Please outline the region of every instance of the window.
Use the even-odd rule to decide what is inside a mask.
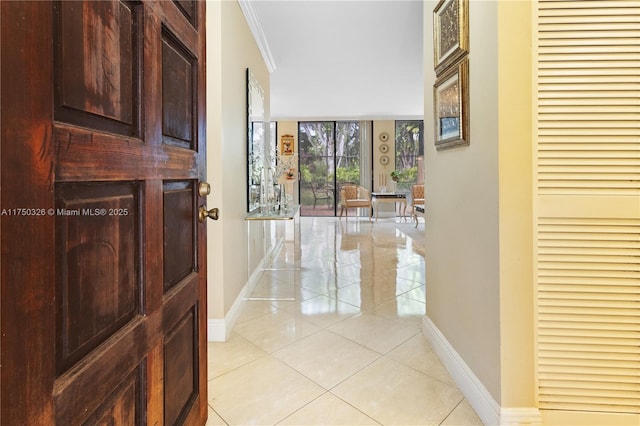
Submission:
[[[397,120],[395,123],[395,168],[400,174],[400,180],[397,185],[397,189],[403,191],[408,191],[413,183],[424,182],[424,129],[422,120]]]
[[[342,184],[346,182],[360,184],[360,121],[323,121],[321,122],[299,122],[299,164],[301,175],[300,185],[301,215],[306,216],[335,216],[336,199],[339,195],[339,190]]]

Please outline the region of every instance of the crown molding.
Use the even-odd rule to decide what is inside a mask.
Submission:
[[[271,73],[277,68],[273,58],[265,35],[261,24],[254,10],[250,0],[237,0],[252,34],[262,55],[264,61],[269,72]]]

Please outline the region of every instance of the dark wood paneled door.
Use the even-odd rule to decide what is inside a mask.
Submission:
[[[1,6],[1,274],[1,423],[5,425],[147,424],[151,425],[204,424],[207,412],[206,389],[206,311],[205,224],[198,221],[197,209],[205,202],[197,190],[205,170],[205,1],[59,1],[2,1]]]

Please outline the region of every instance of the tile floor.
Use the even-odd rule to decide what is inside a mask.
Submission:
[[[294,243],[285,243],[273,265],[274,270],[265,271],[250,297],[263,300],[249,300],[228,341],[223,343],[209,343],[208,387],[209,409],[208,425],[482,425],[479,419],[438,359],[421,333],[420,324],[425,311],[425,273],[423,224],[416,229],[412,223],[389,218],[372,223],[365,218],[338,219],[301,217],[300,222],[300,246],[297,258]]]

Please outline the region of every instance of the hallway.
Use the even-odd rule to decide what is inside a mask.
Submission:
[[[347,221],[336,218],[301,217],[300,265],[293,264],[295,247],[290,243],[284,244],[271,269],[264,272],[250,297],[263,300],[249,300],[228,341],[224,343],[209,343],[208,384],[209,418],[207,425],[319,425],[481,425],[481,422],[423,337],[420,326],[425,310],[424,222],[415,228],[413,223],[386,219],[371,223],[365,218],[351,218]]]

